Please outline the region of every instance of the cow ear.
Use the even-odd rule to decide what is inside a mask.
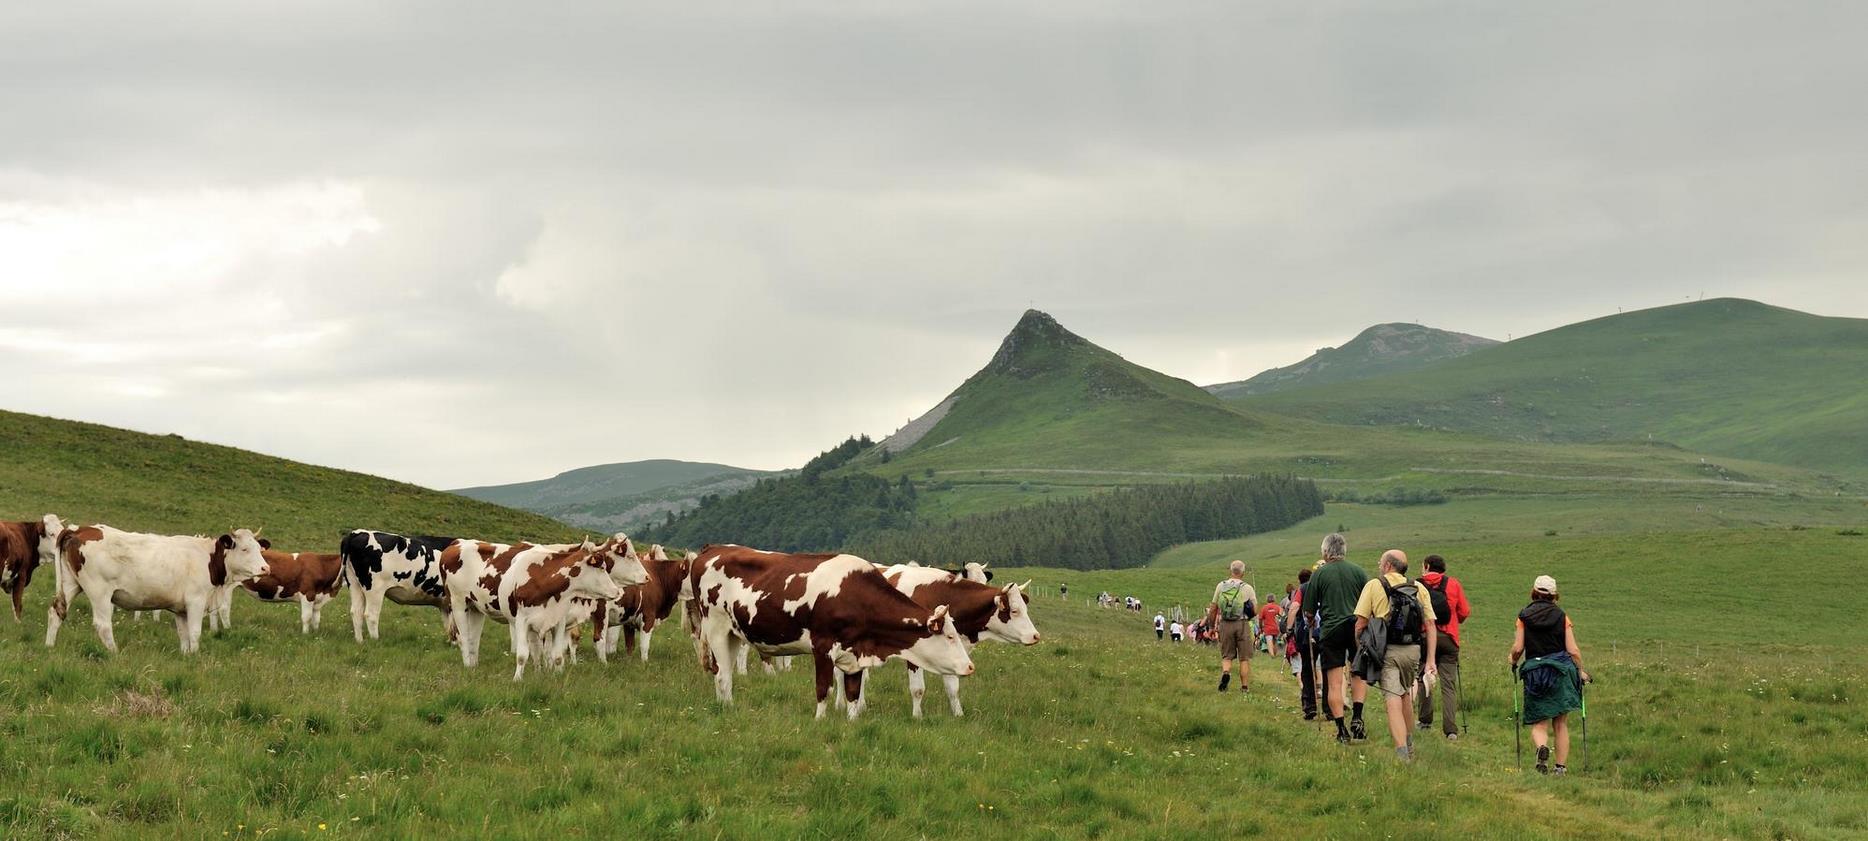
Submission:
[[[929,629],[936,633],[943,633],[948,617],[949,611],[947,605],[940,605],[935,608],[932,613],[928,625]]]
[[[223,534],[216,540],[216,546],[220,549],[224,551],[233,549],[235,545],[234,537],[230,534]]]
[[[262,550],[269,550],[273,547],[269,540],[263,538],[258,540],[259,545],[261,546]]]

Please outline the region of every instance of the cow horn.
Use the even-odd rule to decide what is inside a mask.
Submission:
[[[1031,585],[1035,579],[1028,579],[1021,584],[1014,585],[1021,589],[1021,590],[1028,589]]]

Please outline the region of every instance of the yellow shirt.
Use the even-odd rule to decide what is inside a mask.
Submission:
[[[1353,615],[1372,621],[1384,621],[1390,616],[1391,604],[1386,592],[1382,586],[1382,579],[1371,579],[1364,586],[1360,594]],[[1424,619],[1429,625],[1437,622],[1430,599],[1426,597],[1425,588],[1415,584],[1416,597],[1419,602]],[[1384,577],[1390,587],[1397,587],[1411,582],[1404,576],[1390,572]]]

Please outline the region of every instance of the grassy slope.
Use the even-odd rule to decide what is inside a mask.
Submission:
[[[33,520],[50,511],[75,522],[103,522],[130,530],[193,534],[243,527],[261,528],[278,547],[333,552],[344,530],[365,527],[431,534],[457,534],[496,539],[562,539],[577,534],[568,526],[539,516],[376,477],[298,463],[236,449],[80,423],[0,411],[0,518]]]
[[[1498,344],[1496,340],[1445,331],[1414,324],[1392,323],[1372,326],[1340,347],[1323,349],[1302,361],[1290,366],[1268,370],[1246,380],[1206,386],[1205,390],[1223,399],[1275,392],[1308,385],[1321,385],[1353,381],[1417,370],[1438,361],[1465,355],[1475,350]]]
[[[1244,399],[1240,406],[1351,425],[1417,424],[1522,440],[1589,441],[1654,437],[1705,452],[1836,472],[1859,480],[1868,474],[1868,392],[1858,387],[1868,366],[1868,320],[1819,317],[1747,301],[1725,299],[1653,309],[1571,325],[1406,374],[1357,383],[1353,388],[1306,388]]]
[[[381,643],[359,648],[344,635],[344,604],[333,605],[324,634],[300,638],[294,609],[239,601],[233,631],[207,638],[197,659],[176,659],[172,631],[162,623],[119,623],[123,655],[104,657],[78,615],[57,650],[41,650],[37,615],[1,641],[0,702],[17,713],[0,725],[0,823],[6,837],[513,837],[921,837],[1146,838],[1258,831],[1296,837],[1367,837],[1371,826],[1429,836],[1534,838],[1837,837],[1868,831],[1868,708],[1858,702],[1868,670],[1868,639],[1846,587],[1737,587],[1766,563],[1777,581],[1829,580],[1861,574],[1868,538],[1757,529],[1683,535],[1666,542],[1606,535],[1465,546],[1455,555],[1480,612],[1467,631],[1470,737],[1456,746],[1425,739],[1417,766],[1400,769],[1380,745],[1341,750],[1293,713],[1293,681],[1259,658],[1251,697],[1213,694],[1211,650],[1155,644],[1141,617],[1082,604],[1095,587],[1137,582],[1150,602],[1208,590],[1207,568],[1070,574],[1075,602],[1041,600],[1035,611],[1047,642],[1033,649],[979,648],[980,674],[966,682],[968,717],[909,720],[899,666],[878,674],[864,721],[811,720],[808,673],[742,678],[737,708],[720,709],[677,629],[659,639],[650,662],[594,663],[512,684],[497,627],[480,670],[463,671],[429,611],[391,608]],[[1591,774],[1560,781],[1514,773],[1504,650],[1509,617],[1533,573],[1552,570],[1560,577],[1598,684],[1591,691]],[[1653,588],[1629,569],[1672,569],[1691,560],[1698,574]]]
[[[497,504],[537,511],[611,501],[648,494],[664,489],[721,477],[758,476],[766,473],[726,465],[668,460],[651,460],[589,467],[567,471],[549,479],[520,483],[459,489],[452,492]]]
[[[1006,480],[1099,487],[1244,472],[1287,472],[1374,489],[1402,485],[1471,493],[1709,493],[1832,493],[1836,485],[1801,469],[1734,459],[1709,460],[1671,445],[1640,443],[1561,445],[1540,441],[1513,441],[1427,429],[1331,425],[1228,405],[1188,383],[1135,365],[1074,335],[1041,315],[1027,314],[991,362],[959,388],[953,409],[914,447],[883,465],[877,457],[859,461],[856,469],[922,480],[928,471],[999,502],[1017,503],[989,486]],[[1753,484],[1711,485],[1726,479]]]

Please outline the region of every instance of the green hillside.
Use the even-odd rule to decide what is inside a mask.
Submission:
[[[935,492],[923,501],[929,510],[971,513],[1042,500],[1024,488],[1066,485],[1103,487],[1249,473],[1288,473],[1320,479],[1330,489],[1378,490],[1405,486],[1464,493],[1539,493],[1622,492],[1700,494],[1833,493],[1836,488],[1801,469],[1731,458],[1712,459],[1671,444],[1636,441],[1586,445],[1505,439],[1426,428],[1328,424],[1220,400],[1192,384],[1135,365],[1069,331],[1048,316],[1027,312],[987,365],[927,415],[854,462],[854,468],[891,478],[929,481]],[[1477,352],[1467,360],[1499,353],[1503,347]],[[975,494],[991,498],[991,504],[976,504]]]
[[[588,467],[567,471],[549,479],[514,484],[465,488],[452,493],[537,513],[580,528],[607,532],[634,531],[697,507],[704,497],[731,495],[750,488],[762,478],[778,476],[784,472],[758,471],[721,464],[665,460],[650,460]]]
[[[1405,323],[1388,323],[1370,327],[1340,347],[1322,349],[1297,364],[1265,371],[1247,380],[1206,386],[1207,391],[1224,400],[1303,387],[1353,381],[1416,370],[1447,359],[1456,358],[1500,343],[1495,340]]]
[[[104,522],[129,530],[195,534],[241,527],[259,528],[281,549],[333,551],[343,531],[360,526],[415,533],[465,535],[494,539],[569,539],[577,534],[569,526],[536,515],[373,476],[308,465],[231,448],[77,422],[0,411],[0,518],[32,519],[54,512],[69,521]]]
[[[1354,388],[1305,388],[1244,398],[1236,404],[1257,411],[1358,426],[1419,426],[1531,442],[1664,441],[1704,453],[1792,465],[1859,478],[1868,475],[1868,391],[1860,386],[1868,372],[1868,320],[1821,317],[1744,300],[1720,299],[1607,317],[1560,328],[1415,371],[1357,383]]]

